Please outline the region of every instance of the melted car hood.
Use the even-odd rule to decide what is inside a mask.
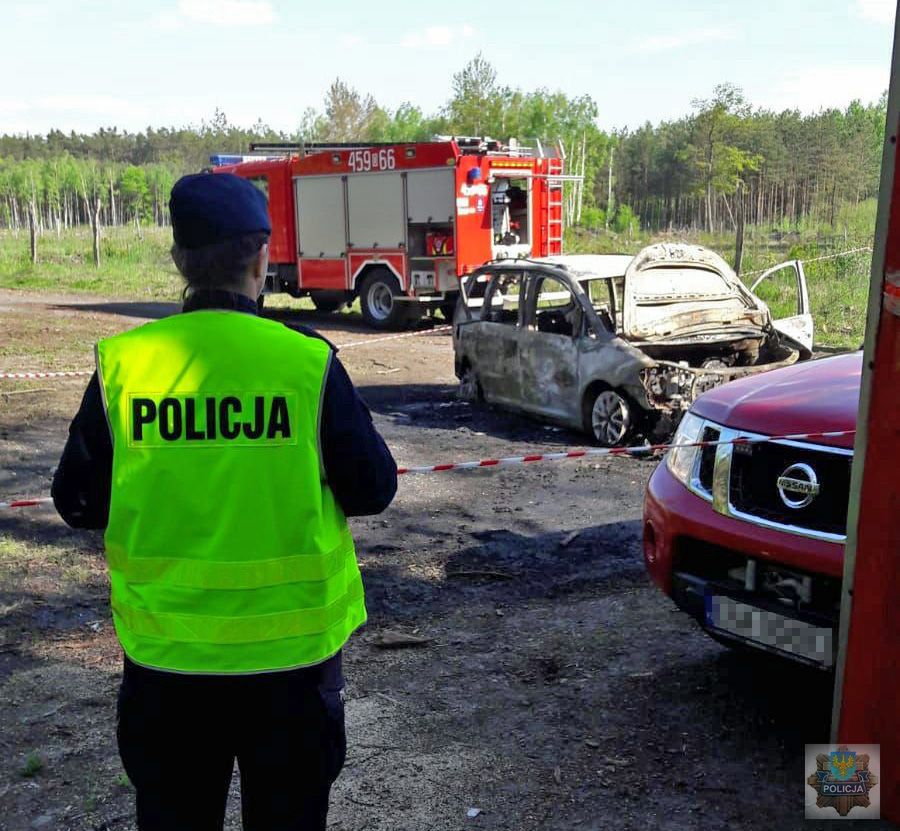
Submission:
[[[717,330],[727,331],[730,327],[751,328],[760,334],[768,316],[738,284],[736,278],[698,265],[665,265],[637,270],[630,268],[625,277],[623,328],[626,337],[637,340],[653,341]]]
[[[807,362],[737,380],[714,389],[698,398],[692,408],[695,413],[725,426],[770,435],[855,430],[859,398],[862,356],[860,352]],[[852,448],[854,437],[850,435],[829,439],[815,439],[816,443]]]

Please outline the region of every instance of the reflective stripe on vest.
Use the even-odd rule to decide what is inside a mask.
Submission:
[[[256,672],[317,663],[332,655],[366,618],[361,579],[346,519],[324,480],[318,439],[321,403],[331,351],[326,342],[298,334],[275,322],[233,311],[203,311],[171,316],[98,343],[97,366],[113,443],[112,495],[105,541],[111,576],[114,624],[126,654],[137,663],[180,672],[215,673]]]

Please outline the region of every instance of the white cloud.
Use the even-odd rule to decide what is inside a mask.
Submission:
[[[748,98],[764,107],[779,111],[786,109],[798,109],[804,112],[814,112],[823,108],[835,108],[844,109],[851,100],[859,99],[867,103],[878,99],[889,83],[889,67],[879,65],[852,65],[829,65],[808,67],[802,70],[786,73],[779,83],[768,84],[766,89],[753,92]]]
[[[20,99],[0,99],[0,112],[1,114],[22,112],[28,109],[28,103]]]
[[[862,18],[874,23],[892,25],[894,21],[897,8],[895,0],[854,0],[853,4],[850,8],[853,13]]]
[[[116,124],[123,127],[123,122],[144,122],[149,116],[149,110],[127,99],[101,94],[59,94],[33,97],[27,101],[22,99],[0,99],[0,114],[3,118],[3,131],[11,133],[39,133],[54,128],[95,130],[99,124]]]
[[[167,10],[159,13],[152,18],[151,24],[154,28],[166,31],[172,31],[184,28],[184,20],[178,12],[174,10]]]
[[[405,48],[436,47],[445,47],[450,45],[459,38],[471,38],[476,34],[476,30],[471,26],[467,24],[458,29],[446,26],[432,26],[420,31],[411,33],[402,40],[400,45]]]
[[[21,21],[29,23],[36,23],[49,19],[50,15],[50,9],[45,6],[34,4],[20,4],[13,7],[12,12],[13,16]]]
[[[266,25],[273,23],[276,17],[272,4],[267,0],[179,0],[175,9],[162,10],[152,20],[152,25],[156,28],[169,31],[181,29],[188,23],[227,27]]]
[[[365,41],[363,37],[357,34],[350,33],[342,35],[339,39],[339,45],[346,48],[350,48],[362,45]]]
[[[108,116],[122,116],[146,114],[146,110],[126,99],[100,94],[65,94],[40,97],[36,99],[34,109],[48,111],[86,113]]]
[[[730,41],[736,39],[736,33],[730,29],[719,27],[706,27],[661,35],[655,35],[644,38],[634,45],[628,52],[647,54],[675,50],[690,46],[694,46],[706,43]]]

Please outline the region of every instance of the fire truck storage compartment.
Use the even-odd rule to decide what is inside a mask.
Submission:
[[[351,249],[401,249],[405,246],[406,228],[404,213],[403,186],[402,173],[356,175],[348,177],[349,229],[349,241]]]
[[[407,183],[408,221],[412,224],[437,225],[449,225],[452,221],[455,210],[455,167],[435,170],[411,170],[406,173]]]
[[[304,258],[342,258],[346,250],[344,196],[344,186],[340,176],[303,176],[294,178],[296,220],[299,254]]]

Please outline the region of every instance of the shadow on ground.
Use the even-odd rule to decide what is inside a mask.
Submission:
[[[78,312],[94,312],[119,316],[153,320],[161,319],[180,312],[182,303],[164,302],[124,301],[109,301],[107,302],[60,304],[54,305],[49,308],[56,310],[70,310]]]
[[[399,425],[408,425],[428,429],[451,430],[463,429],[518,443],[533,443],[552,446],[584,446],[591,443],[587,436],[579,432],[481,402],[467,402],[459,399],[456,385],[440,384],[408,384],[401,387],[394,385],[361,385],[356,388],[371,410]]]

